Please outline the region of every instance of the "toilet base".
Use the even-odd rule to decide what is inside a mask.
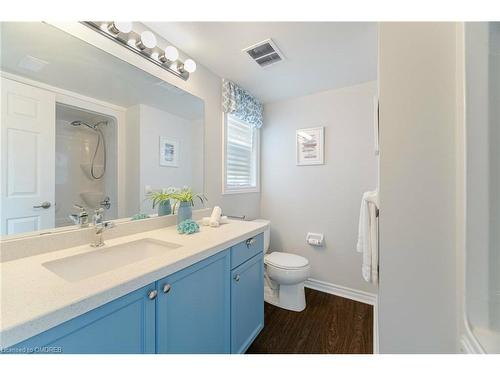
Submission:
[[[266,302],[278,307],[288,310],[299,312],[304,310],[306,306],[305,294],[304,287],[304,282],[292,285],[279,285],[279,288],[275,289],[271,289],[270,285],[265,285],[264,292],[264,299]]]

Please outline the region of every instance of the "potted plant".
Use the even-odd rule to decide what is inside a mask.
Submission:
[[[172,214],[172,209],[170,201],[173,197],[173,195],[176,191],[176,189],[171,187],[166,189],[165,188],[160,191],[155,191],[147,194],[147,199],[151,199],[153,209],[158,205],[158,216],[168,215]]]
[[[194,200],[198,198],[203,205],[207,198],[202,194],[197,194],[192,192],[191,188],[185,187],[176,191],[172,194],[171,198],[177,201],[174,205],[174,209],[177,205],[177,222],[180,223],[185,220],[192,218],[192,208],[194,205]]]

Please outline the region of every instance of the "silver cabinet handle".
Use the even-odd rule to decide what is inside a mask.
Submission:
[[[47,209],[51,207],[51,203],[47,201],[43,202],[39,205],[33,206],[33,208],[40,208]]]
[[[163,293],[168,294],[171,289],[171,285],[169,284],[164,284],[163,289]]]
[[[255,238],[251,238],[246,240],[246,244],[247,248],[248,248],[253,245],[256,241]]]
[[[150,300],[154,300],[157,296],[157,294],[158,294],[156,290],[152,290],[148,292],[148,297]]]
[[[241,281],[240,280],[240,276],[241,275],[237,274],[234,276],[234,280],[237,282]]]

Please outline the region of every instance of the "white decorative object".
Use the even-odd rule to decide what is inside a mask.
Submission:
[[[162,136],[160,136],[159,147],[159,154],[160,166],[178,167],[179,149],[179,141],[175,140]]]
[[[296,162],[298,166],[324,164],[324,127],[316,127],[312,128],[300,129],[296,130]]]

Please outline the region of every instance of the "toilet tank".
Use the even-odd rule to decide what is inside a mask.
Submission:
[[[264,254],[269,250],[270,240],[270,222],[269,220],[261,219],[256,219],[255,222],[258,222],[267,224],[267,226],[264,231],[263,233],[264,245],[264,250],[263,248]]]

